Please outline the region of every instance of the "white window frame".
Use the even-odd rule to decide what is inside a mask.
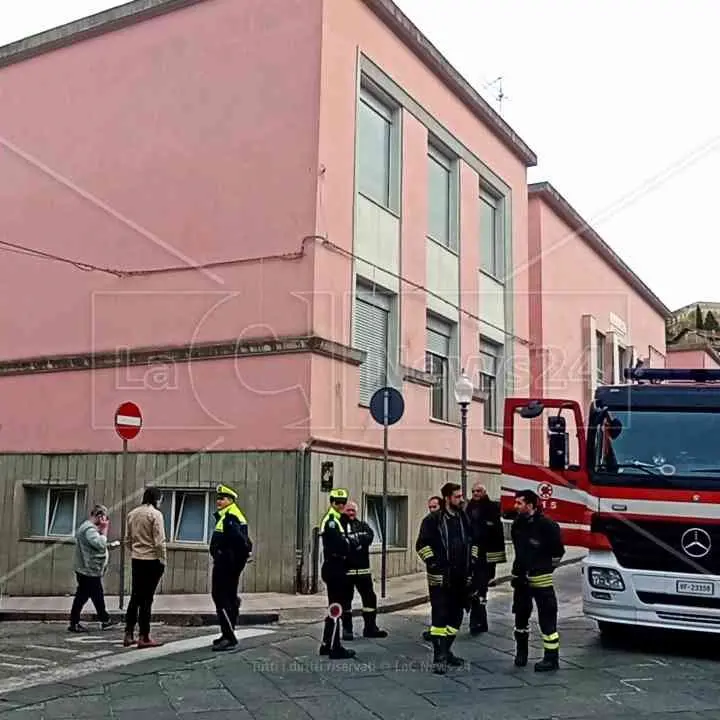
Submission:
[[[444,168],[447,173],[448,182],[447,187],[447,215],[445,219],[447,238],[439,238],[432,235],[430,224],[430,211],[432,204],[432,197],[430,191],[430,184],[428,179],[428,204],[427,237],[438,244],[454,253],[458,254],[459,216],[459,166],[456,158],[446,151],[440,148],[437,141],[431,141],[428,145],[427,161],[429,166],[434,163]]]
[[[403,517],[403,513],[407,514],[408,497],[404,495],[388,495],[388,528],[396,528],[396,537],[388,539],[387,548],[403,548],[407,546],[407,538],[403,539],[403,534],[407,535],[407,528],[403,526],[407,519]],[[364,509],[363,518],[374,532],[374,539],[371,548],[376,549],[382,547],[382,495],[367,492],[364,497]],[[395,523],[390,521],[393,511],[395,512]],[[371,509],[371,501],[376,507]]]
[[[605,374],[607,354],[606,349],[606,335],[596,330],[595,333],[595,370],[596,382],[599,386],[605,384]]]
[[[494,195],[481,186],[479,193],[480,213],[480,255],[481,271],[501,283],[504,272],[504,264],[503,219],[502,215],[504,204],[501,198]],[[483,208],[484,203],[494,209],[494,222],[493,231],[494,235],[491,245],[493,260],[493,268],[487,267],[484,263],[483,243],[488,240],[484,237]]]
[[[161,507],[165,507],[168,502],[170,507],[169,530],[166,539],[167,543],[195,546],[209,545],[211,534],[210,518],[211,514],[210,509],[210,492],[201,489],[189,488],[171,488],[173,489],[162,488],[163,501]],[[178,511],[177,504],[179,494],[182,495],[204,495],[205,503],[203,536],[202,540],[184,540],[177,539],[177,533],[179,526],[179,520],[177,516]]]
[[[395,101],[390,98],[370,81],[363,76],[357,100],[356,143],[356,160],[357,192],[371,202],[397,216],[400,214],[401,194],[400,180],[401,172],[401,144],[399,107]],[[363,104],[386,120],[389,126],[389,147],[387,187],[387,198],[379,198],[371,196],[360,187],[360,160],[363,150],[361,146],[359,128],[361,108]]]
[[[30,485],[26,487],[26,494],[44,493],[44,522],[43,533],[39,535],[33,534],[30,524],[29,511],[29,497],[26,504],[28,527],[28,537],[59,538],[72,538],[83,520],[86,500],[86,487],[74,485],[60,485],[46,486]],[[74,493],[72,529],[69,534],[50,533],[53,522],[51,506],[52,493],[66,493],[70,492]]]
[[[489,397],[483,402],[483,425],[485,432],[499,434],[501,425],[501,415],[504,404],[504,391],[505,385],[503,371],[504,345],[486,337],[480,336],[478,349],[479,355],[488,355],[495,358],[495,375],[484,372],[482,366],[478,372],[478,386],[481,392],[487,392],[488,388],[484,378],[492,378],[491,386],[495,389],[489,393]]]
[[[442,403],[443,407],[440,415],[434,414],[433,409],[434,392],[438,389],[435,383],[430,389],[430,419],[449,422],[451,418],[450,387],[450,379],[453,373],[453,348],[456,329],[455,325],[428,313],[426,320],[426,372],[432,374],[431,358],[438,358],[442,360],[444,365],[444,375],[441,379]],[[429,336],[430,332],[447,338],[447,353],[443,356],[430,347]]]

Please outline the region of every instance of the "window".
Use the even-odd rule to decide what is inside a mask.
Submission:
[[[487,193],[481,191],[480,200],[480,224],[480,249],[481,269],[493,277],[499,277],[502,273],[499,250],[498,201]]]
[[[596,380],[598,384],[603,384],[605,381],[605,337],[601,332],[596,332]]]
[[[359,286],[355,305],[353,329],[355,347],[366,352],[366,359],[360,367],[360,405],[368,405],[374,392],[388,383],[390,316],[390,298],[387,294],[364,290]]]
[[[627,349],[621,346],[618,346],[618,357],[619,379],[619,383],[625,383],[624,373],[624,369],[629,366],[628,361],[628,353]]]
[[[427,328],[426,372],[433,376],[430,409],[431,418],[445,421],[449,420],[449,387],[450,371],[449,364],[452,327],[448,324],[429,315]]]
[[[186,543],[208,543],[212,530],[210,519],[211,513],[209,503],[209,494],[205,492],[172,490],[173,491],[163,491],[163,500],[160,507],[164,517],[166,538],[167,542]]]
[[[387,496],[387,546],[392,547],[406,547],[407,497],[401,496]],[[374,533],[374,546],[382,546],[383,495],[367,495],[364,518]]]
[[[79,526],[86,519],[85,496],[85,488],[41,487],[26,487],[28,510],[28,533],[30,537],[72,537]]]
[[[452,162],[430,146],[428,154],[429,165],[428,170],[428,236],[445,247],[450,247],[455,244],[452,240],[453,229],[451,225],[451,209],[452,205],[451,198],[452,191],[451,172]]]
[[[392,130],[393,112],[365,91],[361,91],[358,114],[358,188],[361,193],[383,207],[390,209],[392,190],[392,168],[391,153],[393,138]]]
[[[487,394],[487,398],[484,403],[484,426],[486,431],[499,432],[500,391],[498,375],[502,350],[500,345],[482,339],[480,340],[479,357],[480,368],[479,377],[479,387],[480,391]]]

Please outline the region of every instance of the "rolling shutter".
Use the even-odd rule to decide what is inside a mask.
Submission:
[[[358,298],[356,301],[354,327],[354,345],[367,353],[366,361],[360,366],[360,402],[365,405],[369,404],[372,394],[378,389],[386,384],[387,349],[388,341],[389,314],[387,310]]]

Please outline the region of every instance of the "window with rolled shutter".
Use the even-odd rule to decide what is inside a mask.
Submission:
[[[440,326],[438,330],[427,328],[426,372],[433,376],[433,384],[431,392],[430,410],[432,419],[449,420],[449,372],[450,338],[451,329],[434,322],[435,327]]]
[[[367,353],[366,361],[360,366],[360,404],[368,405],[373,393],[378,389],[386,385],[389,314],[388,310],[358,298],[356,301],[354,323],[354,345]]]

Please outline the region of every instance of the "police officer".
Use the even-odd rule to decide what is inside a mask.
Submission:
[[[557,631],[557,599],[554,591],[552,573],[559,564],[565,551],[558,524],[541,513],[538,495],[528,489],[516,493],[515,508],[518,514],[512,526],[512,539],[515,550],[515,558],[512,569],[513,609],[515,615],[516,667],[526,666],[528,660],[529,624],[534,600],[537,607],[539,624],[543,640],[544,658],[534,666],[537,672],[551,671],[559,669],[559,635]]]
[[[352,606],[355,588],[360,595],[362,603],[362,614],[364,622],[363,636],[367,638],[387,638],[387,632],[379,629],[376,624],[377,608],[377,597],[374,591],[370,565],[369,549],[374,539],[374,532],[366,522],[357,519],[357,504],[349,501],[345,507],[342,520],[345,527],[349,545],[349,552],[347,564],[347,593],[346,600],[343,604],[343,640],[350,641],[354,640],[353,629]]]
[[[498,563],[506,562],[504,535],[499,504],[491,500],[484,485],[478,481],[472,488],[472,499],[468,502],[466,509],[479,550],[479,556],[474,568],[469,625],[471,634],[476,635],[488,631],[487,608],[487,595],[490,582],[495,576],[495,568]]]
[[[347,562],[350,548],[345,526],[342,519],[342,513],[349,497],[346,490],[339,488],[330,492],[330,507],[321,522],[319,531],[323,548],[323,561],[321,575],[326,586],[329,605],[338,604],[342,607],[347,601]],[[348,659],[355,656],[355,651],[342,647],[340,640],[340,631],[336,626],[336,621],[327,613],[319,655],[327,655],[332,659]]]
[[[220,637],[213,642],[213,650],[220,651],[228,650],[238,644],[234,631],[239,615],[240,602],[238,596],[238,589],[240,577],[252,552],[253,545],[249,536],[247,521],[236,503],[238,495],[232,488],[220,484],[216,489],[217,496],[216,503],[217,511],[214,515],[216,523],[210,544],[210,553],[213,560],[211,592],[222,633]]]
[[[471,586],[474,562],[478,554],[478,547],[474,542],[469,519],[462,508],[463,498],[461,487],[454,483],[446,483],[441,490],[444,506],[441,510],[426,515],[421,524],[416,543],[416,551],[426,565],[428,588],[431,606],[431,624],[430,634],[434,652],[433,658],[434,672],[441,674],[446,672],[448,664],[454,666],[462,665],[464,661],[453,654],[451,648],[462,622]]]

